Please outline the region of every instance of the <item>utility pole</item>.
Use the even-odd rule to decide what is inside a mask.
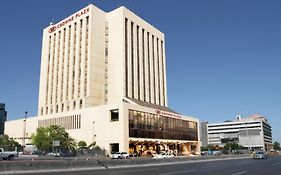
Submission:
[[[25,147],[26,131],[26,120],[28,111],[25,111],[24,123],[22,124],[24,124],[23,127],[23,137],[22,146]]]

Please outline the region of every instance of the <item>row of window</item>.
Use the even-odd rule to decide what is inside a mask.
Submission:
[[[47,114],[51,114],[60,112],[64,112],[77,109],[82,109],[85,102],[84,100],[80,99],[81,100],[76,100],[71,102],[67,102],[60,104],[44,106],[45,107],[41,107],[41,115]]]
[[[108,100],[108,22],[106,22],[105,25],[105,94],[104,92],[105,96],[105,104],[107,104]]]
[[[129,110],[129,137],[142,138],[162,139],[185,140],[189,140],[196,141],[198,140],[197,123],[195,122],[163,116],[133,110]]]
[[[231,126],[229,127],[234,126],[247,125],[260,124],[260,122],[247,122],[243,123],[238,123],[232,124],[234,123],[231,124],[227,124],[227,123],[212,125],[208,125],[208,128],[217,127],[227,127]]]
[[[81,116],[80,114],[78,115],[74,115],[61,117],[48,119],[43,120],[39,120],[38,122],[38,126],[41,127],[48,127],[52,125],[58,125],[63,127],[68,130],[75,129],[80,129],[81,127]]]
[[[69,100],[67,101],[77,98],[85,97],[87,93],[88,67],[88,56],[89,18],[88,16],[84,19],[82,19],[72,24],[49,36],[48,62],[46,82],[46,99],[45,103],[47,106],[57,104]]]
[[[260,126],[240,126],[242,127],[228,128],[220,128],[208,129],[208,131],[221,131],[230,130],[243,129],[258,128],[260,128]]]
[[[125,18],[125,95],[132,98],[164,106],[166,106],[165,91],[165,71],[164,58],[163,41],[133,22]]]

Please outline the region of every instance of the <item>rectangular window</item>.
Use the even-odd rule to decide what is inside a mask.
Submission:
[[[110,146],[111,154],[118,152],[119,152],[119,143],[110,143]]]
[[[110,110],[110,121],[113,121],[111,122],[115,121],[119,121],[119,110],[117,109],[113,110]]]

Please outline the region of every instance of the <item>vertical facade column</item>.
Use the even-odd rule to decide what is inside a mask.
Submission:
[[[58,45],[59,39],[59,35],[57,32],[55,39],[55,48],[54,63],[52,80],[53,84],[52,89],[52,100],[51,113],[54,113],[55,107],[55,105],[57,101],[57,84],[58,72],[57,70],[59,65],[57,63],[59,58],[58,58],[59,56],[58,51],[59,45],[58,47],[59,43]]]
[[[149,43],[148,41],[149,45],[149,69],[150,69],[149,73],[150,81],[149,79],[150,93],[149,91],[150,95],[150,103],[154,103],[153,104],[155,103],[154,98],[154,74],[153,76],[154,71],[153,73],[154,67],[154,60],[153,56],[154,56],[153,50],[153,46],[152,33],[149,37]]]
[[[143,37],[144,43],[144,59],[143,57],[144,61],[144,94],[145,92],[144,97],[146,102],[150,102],[149,99],[149,74],[148,69],[149,71],[148,64],[148,44],[147,35],[147,31],[144,30],[144,39]]]
[[[163,82],[164,81],[163,78],[163,66],[162,55],[163,57],[161,50],[161,40],[158,41],[158,45],[159,61],[159,92],[160,96],[159,94],[160,99],[159,97],[160,105],[163,106],[164,106],[164,100],[165,96],[164,98],[163,85],[164,85]]]
[[[134,94],[133,95],[135,99],[136,99],[140,98],[138,96],[138,64],[140,63],[138,63],[137,42],[137,26],[135,23],[133,26],[133,48],[132,50],[134,54],[133,55],[133,71],[132,69],[134,76],[132,77],[133,79],[133,90]]]
[[[73,87],[72,85],[74,80],[73,77],[73,73],[74,69],[73,65],[74,57],[73,59],[74,55],[74,50],[73,52],[74,48],[74,26],[73,24],[70,30],[70,46],[69,50],[70,48],[69,64],[69,68],[68,81],[69,79],[68,84],[68,100],[70,101],[72,98]],[[69,106],[70,108],[72,104],[68,104]]]
[[[85,70],[86,65],[85,61],[86,53],[86,22],[85,20],[87,19],[83,19],[82,30],[81,28],[82,32],[82,43],[81,64],[81,70],[80,85],[81,85],[80,92],[80,97],[84,97],[86,96],[85,92],[84,88],[85,90]]]
[[[155,35],[154,39],[153,43],[154,41],[154,89],[155,87],[154,91],[155,95],[154,93],[155,99],[155,104],[159,105],[159,87],[158,80],[159,76],[158,71],[158,54],[159,56],[158,51],[157,38]]]
[[[163,85],[164,101],[164,106],[167,106],[168,105],[167,94],[167,89],[166,74],[166,64],[165,49],[165,44],[163,40],[162,42],[162,52],[161,50],[163,57],[162,55],[163,69]]]
[[[50,107],[52,103],[52,85],[53,81],[52,79],[54,71],[53,72],[54,59],[55,39],[55,35],[52,35],[51,38],[50,55],[49,67],[48,84],[48,93],[47,102],[46,107],[47,105],[47,109],[46,113],[49,114],[50,114]]]
[[[69,59],[68,61],[69,55],[68,51],[69,49],[69,43],[70,41],[68,40],[69,34],[70,30],[69,32],[69,27],[67,27],[65,33],[65,44],[64,42],[65,48],[64,50],[65,54],[64,59],[64,63],[63,67],[64,65],[63,78],[63,92],[62,90],[63,96],[62,101],[64,101],[64,103],[67,99],[67,89],[68,91],[67,87],[68,79],[67,80],[68,72],[68,67],[69,61],[68,63]],[[66,107],[64,104],[64,108]],[[62,109],[63,111],[65,110],[63,109]]]
[[[47,56],[45,57],[44,58],[43,62],[41,62],[41,71],[42,73],[42,67],[44,66],[46,71],[45,74],[44,72],[45,76],[41,75],[43,74],[41,73],[40,78],[40,90],[44,90],[45,91],[41,94],[39,94],[40,102],[39,100],[38,109],[38,116],[40,112],[41,114],[39,115],[43,115],[47,113],[46,108],[47,107],[49,102],[48,99],[49,91],[48,93],[49,87],[49,78],[50,70],[51,52],[51,41],[52,37],[50,36],[49,36],[45,38],[47,38],[47,43],[46,41],[43,43],[43,47],[47,44],[47,48],[48,48],[47,52],[45,52]],[[41,81],[43,81],[43,77],[45,78],[44,82],[47,84],[42,83]]]
[[[142,101],[144,101],[144,71],[143,67],[144,69],[144,65],[143,62],[144,64],[143,51],[144,53],[143,46],[143,41],[142,43],[143,39],[142,32],[143,32],[141,27],[139,27],[138,34],[139,38],[138,42],[139,48],[139,96],[140,94],[139,99]]]
[[[58,71],[58,78],[57,95],[57,103],[61,103],[62,101],[62,97],[63,91],[62,93],[63,81],[63,69],[64,67],[63,66],[65,57],[64,59],[64,45],[65,47],[64,39],[64,35],[65,33],[63,29],[60,34],[60,42],[59,55],[58,60],[59,64]],[[59,105],[59,111],[61,111],[61,105]]]
[[[76,42],[75,47],[76,47],[75,50],[75,62],[74,73],[75,71],[74,78],[74,98],[73,98],[74,100],[78,98],[79,79],[79,66],[80,62],[79,64],[80,56],[80,21],[77,21],[76,26],[76,37],[74,42]],[[77,106],[77,102],[76,105],[74,108]]]
[[[125,97],[128,97],[128,20],[129,19],[125,18],[124,24],[124,28],[125,32],[124,30],[125,34],[124,32],[125,38],[125,47],[124,45],[125,50],[124,71],[124,77],[125,81],[124,82],[125,86],[124,87],[124,91]]]
[[[160,66],[160,61],[159,46],[159,39],[158,36],[156,42],[157,58],[157,97],[158,105],[161,105],[161,90],[160,86],[161,84],[160,77],[161,79]]]
[[[132,58],[131,49],[132,51],[131,46],[132,48],[131,43],[132,43],[131,40],[131,22],[132,21],[128,20],[128,68],[127,66],[128,74],[128,97],[131,97],[132,99],[132,65],[131,67],[132,63]]]

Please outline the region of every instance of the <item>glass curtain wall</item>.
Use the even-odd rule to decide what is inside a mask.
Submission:
[[[129,110],[129,137],[140,138],[162,139],[181,140],[198,141],[197,124],[196,122],[188,121],[180,119],[173,118],[159,115],[132,110]]]

